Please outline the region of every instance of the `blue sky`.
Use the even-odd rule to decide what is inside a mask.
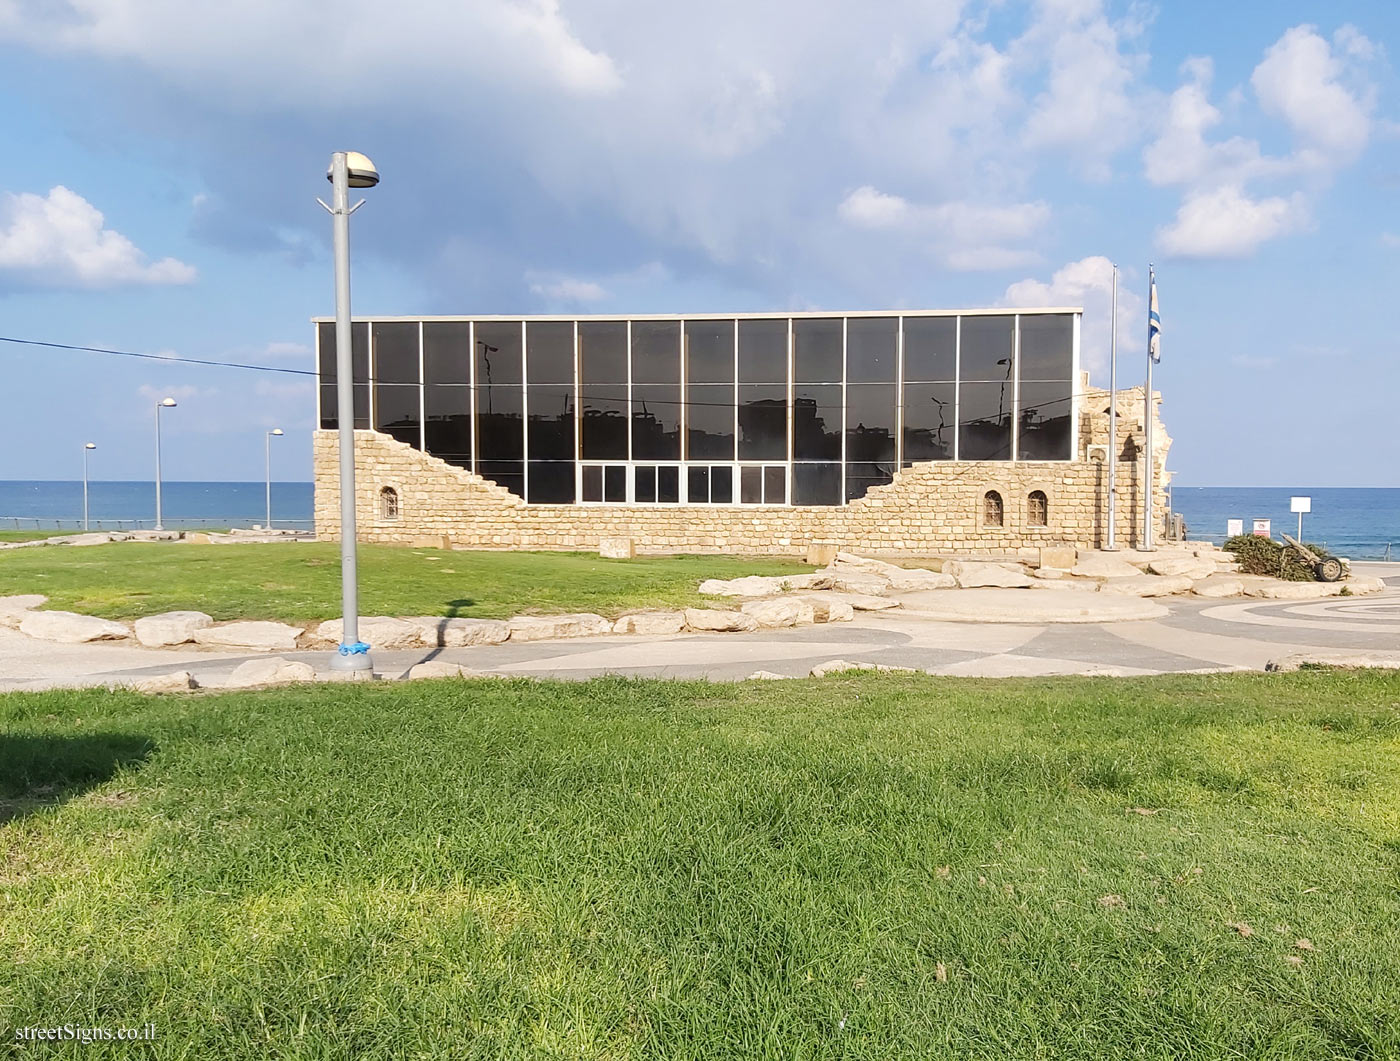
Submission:
[[[1160,385],[1179,485],[1400,485],[1392,410],[1400,385],[1392,295],[1400,246],[1400,110],[1393,62],[1400,6],[1392,2],[1291,3],[891,0],[880,5],[734,0],[695,5],[556,0],[191,4],[184,0],[0,0],[0,336],[309,368],[310,316],[332,312],[328,218],[316,204],[331,150],[364,150],[384,175],[353,223],[354,303],[358,313],[673,312],[1084,304],[1087,363],[1096,383],[1106,384],[1109,261],[1121,264],[1120,379],[1138,381],[1144,364],[1146,263],[1156,262],[1165,329]],[[76,478],[84,440],[97,441],[96,478],[150,479],[152,405],[168,392],[182,404],[167,417],[166,475],[173,479],[260,479],[264,430],[279,425],[278,478],[309,479],[312,388],[296,376],[171,365],[0,344],[7,381],[0,424],[0,478]]]

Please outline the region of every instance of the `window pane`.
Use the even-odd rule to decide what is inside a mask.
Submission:
[[[477,438],[479,459],[487,461],[514,460],[523,458],[523,390],[517,386],[477,388]]]
[[[574,380],[573,322],[533,321],[527,323],[527,335],[526,358],[529,382],[536,383],[572,384]]]
[[[657,470],[655,466],[639,466],[635,468],[634,485],[634,497],[637,502],[654,502],[656,498],[656,490]]]
[[[760,504],[762,500],[762,467],[742,467],[740,471],[741,493],[741,504]]]
[[[632,393],[632,447],[633,459],[648,460],[678,460],[681,454],[680,435],[681,392],[678,384],[665,385],[634,385]]]
[[[572,504],[575,500],[574,465],[572,461],[538,461],[530,460],[529,467],[528,501],[537,504]]]
[[[840,437],[842,425],[842,388],[838,385],[815,386],[799,385],[794,388],[793,421],[793,451],[795,460],[840,459],[841,451]]]
[[[892,384],[861,384],[846,386],[846,410],[847,436],[846,459],[850,461],[894,461],[896,453],[895,438],[897,387]]]
[[[904,317],[904,381],[953,381],[956,377],[957,318],[953,317]]]
[[[1011,385],[1002,383],[963,383],[960,389],[959,454],[960,460],[1007,460],[1011,458]]]
[[[529,456],[531,461],[572,461],[574,457],[574,393],[572,385],[550,385],[531,384],[527,390],[529,415]]]
[[[894,383],[897,378],[898,334],[898,317],[879,318],[852,318],[848,320],[846,347],[847,382],[869,383],[882,382]]]
[[[739,389],[739,442],[738,455],[740,460],[785,460],[787,456],[787,393],[785,385],[741,385]]]
[[[786,466],[769,466],[764,469],[764,504],[786,504]]]
[[[582,483],[582,500],[588,502],[601,502],[603,481],[602,468],[598,466],[584,466],[581,471]]]
[[[733,385],[698,385],[688,387],[686,394],[686,459],[734,459],[735,449],[734,421],[735,417]]]
[[[803,383],[840,383],[842,379],[842,321],[838,318],[795,318],[793,324],[794,380]]]
[[[478,472],[481,476],[506,488],[519,497],[524,497],[524,461],[484,461],[478,463]]]
[[[632,383],[680,383],[680,323],[676,321],[635,321],[632,325]]]
[[[469,386],[425,386],[424,395],[427,421],[426,426],[427,453],[460,467],[470,467],[472,448],[471,412],[470,404],[471,394]]]
[[[717,504],[730,504],[733,499],[733,469],[728,466],[716,466],[710,469],[710,490],[711,502]]]
[[[952,459],[955,428],[955,385],[951,383],[917,383],[904,385],[904,460],[906,464],[918,461]]]
[[[356,429],[370,429],[369,358],[369,325],[361,322],[352,324],[352,395]],[[319,346],[319,363],[322,387],[322,426],[332,430],[337,424],[337,401],[335,397],[336,369],[336,353],[335,328],[333,324],[320,324],[318,328]],[[330,401],[325,400],[329,393]]]
[[[1072,378],[1073,346],[1073,316],[1066,314],[1049,315],[1025,315],[1020,317],[1020,379],[1025,380],[1068,380]]]
[[[476,381],[478,386],[495,386],[522,383],[522,369],[521,326],[519,322],[478,322],[475,326]]]
[[[689,321],[685,322],[686,378],[688,384],[707,383],[725,383],[734,381],[734,320],[707,320],[703,321]]]
[[[419,388],[415,385],[396,385],[376,384],[376,429],[416,448],[421,448],[422,442],[420,428]]]
[[[588,383],[626,383],[628,379],[627,364],[627,324],[621,321],[597,322],[579,322],[580,379]]]
[[[608,502],[626,502],[626,467],[619,465],[609,465],[604,468],[604,500]]]
[[[424,377],[426,383],[453,384],[470,384],[470,325],[465,322],[423,322],[423,337]]]
[[[378,383],[415,384],[419,381],[419,343],[417,322],[389,322],[373,324],[373,344],[374,378]]]
[[[703,504],[709,502],[709,475],[710,469],[706,466],[692,466],[687,469],[687,494],[689,503]]]
[[[582,458],[591,459],[627,459],[627,405],[625,384],[604,385],[594,384],[581,387],[582,421],[581,428]]]
[[[1023,460],[1067,460],[1071,458],[1071,421],[1073,408],[1071,384],[1067,381],[1060,383],[1022,383],[1019,434],[1019,458]]]
[[[675,466],[664,466],[657,469],[657,501],[663,503],[678,503],[680,499],[679,494],[679,468]]]
[[[847,465],[845,495],[847,501],[855,500],[863,497],[872,486],[889,484],[893,479],[894,471],[893,464],[877,463],[852,463]]]
[[[786,384],[788,377],[788,320],[784,319],[747,319],[739,321],[738,355],[738,372],[740,382]]]
[[[1014,317],[1009,316],[969,316],[961,318],[961,380],[966,381],[994,381],[1012,378],[1013,339]]]
[[[840,505],[842,496],[842,484],[841,465],[837,463],[799,463],[793,465],[793,505]]]
[[[319,427],[324,430],[335,430],[338,425],[338,412],[336,387],[332,385],[322,384],[319,389]]]

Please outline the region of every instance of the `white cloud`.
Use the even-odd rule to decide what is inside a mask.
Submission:
[[[87,200],[63,186],[55,186],[46,197],[31,193],[6,193],[0,209],[0,271],[14,275],[22,282],[35,285],[102,288],[126,285],[163,285],[192,283],[197,277],[194,267],[170,257],[153,262],[125,236],[104,226],[104,215]]]
[[[1264,112],[1284,118],[1305,146],[1324,152],[1333,162],[1353,159],[1364,147],[1370,135],[1370,112],[1374,103],[1374,89],[1365,81],[1356,63],[1364,62],[1374,55],[1374,46],[1352,27],[1344,27],[1335,37],[1340,55],[1312,26],[1302,25],[1290,29],[1270,48],[1250,79]],[[1356,61],[1349,65],[1342,57]]]
[[[262,357],[271,359],[286,358],[296,359],[309,357],[312,353],[312,348],[309,344],[296,342],[282,341],[271,341],[259,352]]]
[[[219,393],[217,388],[181,384],[177,385],[158,386],[153,384],[143,384],[138,389],[138,395],[153,405],[168,397],[172,397],[180,404],[194,398],[215,396]],[[159,352],[167,356],[175,356],[173,351],[166,350]]]
[[[896,230],[923,242],[950,268],[958,270],[1000,269],[1029,263],[1037,257],[1032,251],[1005,244],[1025,242],[1039,232],[1049,220],[1050,210],[1045,202],[1027,202],[1002,205],[955,201],[931,205],[917,204],[867,185],[853,191],[837,206],[837,217],[853,227],[876,230]]]
[[[305,407],[304,402],[314,393],[315,384],[310,381],[297,381],[279,382],[260,378],[255,384],[254,390],[257,395],[278,402],[298,402],[298,411]]]
[[[867,185],[858,188],[849,194],[839,205],[837,209],[840,218],[850,224],[860,227],[876,229],[897,227],[908,223],[911,213],[910,203],[902,197],[881,192],[871,186]]]
[[[1048,282],[1027,278],[1009,286],[1001,302],[1005,306],[1015,308],[1083,307],[1084,312],[1081,331],[1081,367],[1097,373],[1106,371],[1111,347],[1109,322],[1111,317],[1113,264],[1107,257],[1091,256],[1065,265],[1056,271]],[[1118,329],[1120,354],[1133,348],[1130,340],[1135,326],[1141,325],[1142,340],[1138,346],[1145,344],[1145,299],[1125,283],[1125,274],[1120,270],[1118,297]]]
[[[583,303],[600,301],[608,296],[607,290],[598,282],[563,276],[552,279],[540,279],[527,272],[526,279],[530,291],[553,302]]]
[[[1158,231],[1157,240],[1162,249],[1170,255],[1187,258],[1237,258],[1250,256],[1263,242],[1307,227],[1309,210],[1301,193],[1285,198],[1276,196],[1253,200],[1236,185],[1192,194],[1184,201],[1172,223]]]

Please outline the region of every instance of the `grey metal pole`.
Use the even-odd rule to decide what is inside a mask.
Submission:
[[[265,529],[271,530],[271,484],[270,461],[270,440],[273,433],[265,431],[265,471],[266,493],[266,508]]]
[[[161,473],[161,412],[162,404],[158,402],[155,409],[156,423],[156,468],[155,491],[156,509],[154,530],[163,531],[162,514]]]
[[[85,444],[83,452],[83,531],[89,531],[89,453],[91,448],[90,444]]]
[[[343,630],[342,641],[329,666],[334,670],[372,673],[372,664],[367,645],[361,644],[358,633],[358,606],[355,489],[353,372],[349,257],[349,179],[346,152],[335,152],[332,158],[334,259],[336,316],[336,352]]]
[[[1115,263],[1113,267],[1111,308],[1110,380],[1108,477],[1108,525],[1104,551],[1116,551],[1116,474],[1117,443],[1116,426],[1117,417],[1116,374],[1117,295],[1118,281],[1118,268]]]
[[[1144,524],[1141,551],[1150,551],[1154,549],[1153,540],[1153,483],[1154,477],[1152,439],[1152,426],[1154,415],[1154,409],[1152,385],[1152,368],[1151,331],[1149,326],[1149,335],[1145,389],[1145,457]],[[1155,273],[1150,265],[1149,270],[1149,305]]]

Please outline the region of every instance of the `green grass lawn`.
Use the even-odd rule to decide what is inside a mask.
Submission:
[[[125,543],[100,546],[43,548],[0,553],[0,596],[35,592],[49,595],[49,606],[118,620],[174,610],[197,609],[220,619],[244,618],[307,622],[340,615],[340,566],[338,545],[331,543],[204,545],[160,543]],[[587,553],[456,551],[364,545],[359,548],[360,602],[362,615],[455,615],[498,619],[524,613],[594,611],[611,617],[639,608],[697,606],[706,601],[694,591],[702,578],[809,571],[811,567],[790,559],[724,556],[672,556],[609,561]]]
[[[54,530],[49,531],[41,530],[37,531],[31,530],[0,530],[0,542],[19,542],[43,539],[75,532],[58,531]]]
[[[0,828],[0,1025],[157,1026],[158,1040],[138,1055],[160,1058],[1056,1058],[1384,1058],[1400,1056],[1400,680],[1384,673],[1287,674],[992,682],[891,675],[732,685],[603,680],[583,684],[479,681],[309,688],[159,699],[96,691],[0,695],[0,797],[12,818]],[[73,1043],[42,1056],[99,1056]]]

